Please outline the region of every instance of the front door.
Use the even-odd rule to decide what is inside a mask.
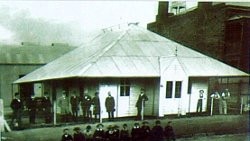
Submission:
[[[118,94],[117,96],[118,92],[117,89],[117,85],[100,85],[99,94],[100,101],[101,105],[101,118],[108,118],[108,115],[106,111],[105,102],[107,95],[108,97],[108,92],[110,91],[112,96],[114,97],[115,101],[115,109],[117,109],[118,102],[117,100]],[[117,117],[117,110],[115,110],[114,117]]]

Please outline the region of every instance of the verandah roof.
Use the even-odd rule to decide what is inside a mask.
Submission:
[[[83,45],[40,68],[17,80],[13,83],[20,83],[56,79],[74,77],[160,77],[161,71],[166,70],[169,65],[176,59],[178,60],[187,76],[247,76],[248,74],[212,58],[190,49],[173,41],[169,40],[143,28],[132,25],[124,30],[110,31],[112,30],[105,31],[97,36],[91,41]]]

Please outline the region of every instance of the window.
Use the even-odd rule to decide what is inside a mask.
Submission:
[[[173,96],[173,91],[174,93],[175,98],[181,98],[182,81],[175,81],[177,82],[171,81],[167,81],[166,84],[166,98],[172,98]]]
[[[167,81],[166,86],[166,98],[172,98],[172,94],[173,82],[171,81]]]
[[[127,79],[123,79],[121,80],[120,89],[120,96],[130,96],[130,85],[131,85],[129,80]]]
[[[175,98],[181,98],[181,94],[182,82],[180,81],[176,81],[175,84]]]

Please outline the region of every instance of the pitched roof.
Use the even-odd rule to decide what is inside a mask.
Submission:
[[[11,45],[2,45],[4,46],[0,46],[0,64],[45,64],[52,61],[53,60],[75,48],[76,47],[68,46],[50,46],[30,45],[25,45],[21,46]]]
[[[84,45],[66,54],[52,62],[19,79],[15,83],[46,80],[73,77],[160,77],[162,69],[167,69],[167,66],[171,64],[173,60],[177,59],[188,76],[234,76],[247,75],[247,74],[237,69],[188,48],[175,42],[160,36],[143,28],[132,25],[125,30],[111,31],[106,31],[99,35],[91,41]]]

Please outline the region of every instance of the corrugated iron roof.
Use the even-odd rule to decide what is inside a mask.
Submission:
[[[11,46],[7,45],[9,46],[0,46],[0,64],[45,64],[52,61],[53,60],[74,49],[76,47],[68,46],[40,46],[36,45],[32,46]]]
[[[38,45],[28,46],[22,45],[24,46],[13,46],[7,45],[9,46],[0,46],[0,64],[45,64],[57,58],[74,49],[75,49],[75,47],[69,46],[42,46]]]
[[[161,69],[166,69],[159,66],[169,66],[173,60],[177,59],[188,76],[224,76],[247,75],[247,74],[216,60],[181,45],[138,26],[130,26],[128,29],[116,31],[105,31],[94,39],[81,47],[77,48],[52,62],[38,69],[24,77],[14,82],[19,83],[33,81],[37,81],[73,77],[160,77]]]

